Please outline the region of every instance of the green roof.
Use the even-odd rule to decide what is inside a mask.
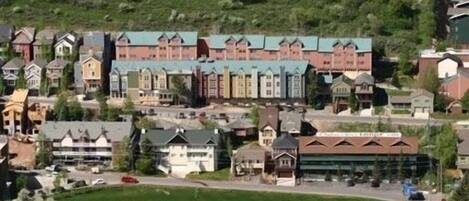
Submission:
[[[127,77],[128,83],[128,88],[137,88],[139,87],[138,78],[138,72],[134,71],[135,72],[128,72],[128,79]]]
[[[118,71],[121,73],[132,71],[138,71],[139,69],[148,68],[154,71],[164,69],[175,72],[180,71],[180,72],[189,71],[194,72],[199,65],[201,70],[207,73],[215,71],[220,75],[223,71],[225,66],[229,67],[230,71],[235,73],[245,69],[245,74],[250,74],[253,68],[256,68],[260,74],[269,70],[276,74],[280,74],[280,67],[284,67],[286,73],[294,73],[298,72],[302,74],[306,71],[309,65],[308,61],[294,60],[265,61],[259,60],[219,60],[210,62],[193,60],[178,60],[164,61],[142,60],[112,60],[112,71]]]
[[[333,51],[333,47],[338,43],[342,44],[343,45],[354,44],[356,47],[356,52],[371,52],[372,50],[372,39],[370,38],[319,38],[318,51],[321,52],[331,52]]]
[[[185,46],[196,46],[197,44],[198,35],[197,32],[121,32],[117,38],[118,39],[119,39],[124,36],[126,36],[129,40],[129,44],[132,45],[138,46],[139,45],[157,45],[159,42],[159,38],[164,35],[166,35],[169,39],[173,38],[177,33],[182,39],[182,45]]]
[[[263,35],[243,35],[236,34],[232,35],[211,35],[209,38],[210,48],[224,48],[225,46],[225,42],[232,38],[233,39],[237,41],[239,41],[242,39],[246,39],[249,43],[249,48],[256,49],[260,49],[264,48],[264,44],[265,36]]]
[[[331,88],[332,88],[338,84],[341,83],[345,83],[350,86],[354,85],[353,84],[353,81],[349,78],[346,76],[342,74],[343,75],[339,75],[341,76],[334,78],[336,79],[333,79]]]

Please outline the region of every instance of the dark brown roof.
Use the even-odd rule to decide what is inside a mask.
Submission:
[[[266,107],[265,109],[261,109],[259,112],[259,128],[261,128],[261,129],[267,125],[269,125],[273,127],[273,129],[277,130],[278,129],[279,119],[279,112],[278,108],[274,107]]]
[[[418,150],[418,141],[417,137],[325,137],[307,136],[298,137],[299,143],[299,153],[302,154],[398,154],[402,151],[403,154],[417,154]]]

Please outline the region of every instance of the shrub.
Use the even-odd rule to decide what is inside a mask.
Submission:
[[[23,8],[20,7],[20,6],[16,6],[12,8],[12,12],[15,13],[20,13],[24,12]]]
[[[135,11],[135,7],[132,5],[128,3],[120,3],[118,7],[119,8],[119,12],[126,13],[134,12]]]
[[[218,2],[218,6],[222,8],[223,10],[238,9],[243,7],[243,3],[241,1],[225,0],[221,0]]]
[[[138,159],[135,165],[138,172],[142,174],[149,175],[155,174],[155,170],[153,166],[153,161],[150,159]]]

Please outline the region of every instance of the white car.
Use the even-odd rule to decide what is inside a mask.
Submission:
[[[97,179],[92,182],[93,187],[95,185],[105,185],[106,183],[104,179],[100,178]]]

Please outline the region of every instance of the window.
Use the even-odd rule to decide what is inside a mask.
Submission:
[[[221,49],[216,49],[215,52],[218,53],[223,53],[223,50]]]
[[[266,93],[267,95],[271,95],[272,94],[271,90],[267,90]]]
[[[9,126],[9,120],[6,120],[5,123],[6,126]]]
[[[364,57],[366,55],[363,53],[358,53],[358,57]]]
[[[266,85],[266,87],[271,87],[271,82],[267,82]]]

